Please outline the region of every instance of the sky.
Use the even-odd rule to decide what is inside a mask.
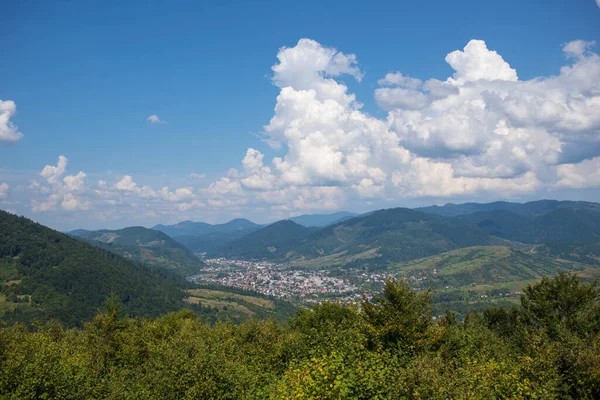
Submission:
[[[419,206],[451,202],[552,199],[598,201],[600,193],[600,0],[436,1],[201,1],[54,1],[0,0],[0,208],[60,230],[114,228],[191,220],[218,223],[242,216],[261,224],[301,214]]]

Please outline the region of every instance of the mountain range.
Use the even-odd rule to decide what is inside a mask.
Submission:
[[[549,243],[600,243],[600,204],[584,202],[563,202],[547,200],[522,204],[501,202],[485,204],[472,203],[415,209],[399,208],[381,210],[355,217],[320,229],[303,227],[290,221],[286,224],[278,223],[257,230],[234,241],[213,254],[224,257],[260,258],[306,265],[334,265],[359,266],[365,264],[378,267],[384,267],[461,248],[476,246],[504,246],[520,249],[533,245]]]
[[[163,232],[170,236],[194,253],[213,253],[225,247],[231,248],[231,243],[245,236],[267,226],[254,223],[246,219],[239,218],[230,221],[226,223],[213,225],[202,222],[184,221],[174,225],[157,225],[152,228]],[[306,214],[288,219],[304,227],[322,227],[349,219],[357,215],[357,214],[342,211],[329,214]]]

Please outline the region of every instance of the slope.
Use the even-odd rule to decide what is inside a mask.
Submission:
[[[590,207],[574,208],[561,207],[554,210],[535,217],[530,217],[503,210],[480,212],[456,217],[457,225],[476,227],[485,231],[491,235],[497,236],[508,240],[534,244],[559,242],[566,243],[580,242],[585,243],[592,243],[600,241],[600,214]]]
[[[219,256],[249,258],[265,258],[272,259],[285,258],[288,252],[294,248],[312,233],[315,229],[307,228],[289,220],[283,220],[267,226],[229,243],[213,255]]]
[[[171,238],[162,232],[138,226],[115,230],[84,231],[80,230],[69,232],[74,235],[82,238],[93,244],[120,255],[133,261],[155,267],[167,268],[181,275],[191,275],[196,273],[204,264],[181,244]]]
[[[174,225],[162,225],[160,224],[153,227],[153,229],[161,231],[172,237],[183,236],[198,236],[216,232],[223,233],[229,233],[250,230],[255,230],[263,226],[242,218],[237,218],[226,223],[213,225],[202,222],[185,221]]]
[[[282,221],[271,226],[269,240],[262,240],[266,233],[266,228],[253,233],[233,242],[222,251],[221,255],[245,258],[262,258],[293,262],[299,265],[316,266],[323,264],[357,266],[367,263],[372,266],[385,267],[390,263],[414,259],[466,246],[493,244],[502,242],[480,229],[466,226],[455,227],[450,219],[403,208],[382,210],[345,221],[318,230],[313,233],[290,221]],[[279,246],[269,243],[275,238],[285,243]],[[264,251],[271,246],[275,249]]]
[[[582,270],[591,266],[574,261],[562,260],[542,255],[532,249],[520,250],[503,246],[474,246],[450,251],[424,258],[396,264],[390,267],[391,271],[398,272],[407,277],[413,282],[422,282],[422,285],[435,289],[449,286],[453,288],[468,287],[474,285],[497,284],[503,283],[535,280],[545,276],[555,275],[559,272]]]
[[[443,206],[433,206],[417,208],[414,210],[438,215],[451,217],[458,216],[480,212],[499,211],[509,211],[516,214],[533,218],[539,216],[561,209],[576,210],[586,210],[593,213],[600,213],[600,204],[588,202],[580,201],[539,200],[525,203],[514,203],[501,201],[489,203],[469,203],[457,204],[449,203]]]
[[[181,288],[187,286],[185,282],[175,278],[168,273],[141,267],[119,256],[43,226],[24,218],[0,211],[0,289],[3,299],[4,311],[0,313],[0,318],[11,322],[56,319],[70,326],[78,325],[92,317],[107,298],[114,294],[123,305],[124,311],[130,315],[157,315],[182,308],[185,295]]]
[[[344,211],[328,214],[306,214],[291,218],[290,220],[300,225],[307,227],[323,227],[331,224],[338,223],[343,221],[357,216],[358,214],[348,212]]]

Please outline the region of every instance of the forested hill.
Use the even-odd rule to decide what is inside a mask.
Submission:
[[[91,243],[123,256],[128,259],[155,267],[166,268],[184,276],[192,275],[198,272],[204,265],[201,260],[192,254],[185,246],[171,238],[161,231],[149,229],[139,226],[135,226],[117,230],[101,230],[95,231],[79,230],[71,231],[70,234],[83,238]]]
[[[509,211],[516,214],[533,218],[542,215],[561,209],[578,210],[586,210],[591,212],[600,213],[600,204],[596,203],[580,201],[539,200],[525,203],[516,203],[501,201],[486,203],[469,203],[457,204],[449,203],[442,206],[436,206],[422,207],[415,209],[418,211],[435,214],[443,216],[456,216],[470,214],[478,212],[499,211]]]
[[[455,226],[446,218],[405,208],[395,208],[376,212],[344,221],[318,230],[310,230],[290,221],[282,221],[247,235],[224,248],[219,254],[231,257],[281,259],[291,260],[329,258],[338,256],[353,257],[357,260],[369,259],[369,265],[384,265],[392,261],[404,261],[427,256],[462,247],[496,244],[499,240],[492,237],[485,231],[476,227]]]
[[[259,258],[290,262],[300,262],[304,265],[349,265],[377,267],[384,267],[457,249],[474,246],[505,246],[523,249],[540,244],[591,244],[600,242],[600,204],[584,202],[561,202],[546,200],[522,204],[501,202],[485,204],[468,203],[463,205],[449,205],[433,209],[440,212],[427,212],[404,208],[385,209],[366,214],[325,227],[312,232],[297,233],[299,226],[288,221],[283,221],[251,233],[231,243],[216,254],[228,257]],[[440,215],[453,213],[459,214],[454,216]]]
[[[237,218],[226,223],[213,225],[204,222],[184,221],[174,225],[164,225],[160,224],[153,227],[154,230],[162,231],[171,237],[184,236],[196,236],[214,233],[231,233],[256,230],[262,226],[242,218]]]
[[[215,254],[237,257],[250,258],[276,258],[285,257],[287,253],[295,247],[317,229],[315,228],[308,228],[289,220],[284,220],[275,223],[251,233],[226,245]]]
[[[188,284],[166,271],[142,267],[119,256],[33,222],[28,219],[0,211],[0,318],[11,322],[56,319],[69,326],[74,326],[93,317],[106,299],[114,295],[117,301],[121,302],[126,313],[132,316],[144,315],[155,316],[185,307],[183,287]]]

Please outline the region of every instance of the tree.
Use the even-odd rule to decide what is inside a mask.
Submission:
[[[576,274],[561,274],[553,278],[543,278],[540,282],[533,285],[529,285],[521,296],[521,301],[525,318],[531,324],[537,327],[546,329],[551,339],[557,339],[562,330],[566,330],[583,337],[600,332],[600,290],[597,286],[597,282],[582,284]]]
[[[419,292],[412,290],[405,280],[390,279],[386,280],[384,289],[381,297],[374,297],[372,301],[366,299],[362,300],[362,308],[366,322],[374,335],[381,341],[384,346],[397,346],[412,348],[420,344],[432,322],[433,312],[431,306],[430,294],[429,290]]]

